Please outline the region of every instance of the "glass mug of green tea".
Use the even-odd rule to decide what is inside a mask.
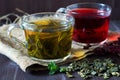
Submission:
[[[12,35],[11,31],[15,29],[14,28],[18,27],[24,30],[26,41],[27,48],[28,52],[28,54],[32,59],[40,61],[47,62],[53,61],[60,62],[66,59],[70,56],[71,51],[72,35],[73,27],[72,27],[74,24],[74,18],[68,14],[59,13],[51,12],[42,12],[44,13],[40,13],[32,14],[22,18],[21,23],[19,26],[10,26],[8,31],[8,35],[10,36]],[[14,38],[16,37],[11,36]],[[17,41],[17,38],[16,39]]]
[[[73,40],[80,45],[96,45],[104,43],[107,39],[108,34],[109,22],[109,17],[111,13],[111,7],[109,5],[101,3],[74,3],[76,4],[72,4],[66,7],[67,8],[62,8],[58,9],[57,13],[58,12],[64,12],[73,16],[75,20],[75,22],[73,34]]]

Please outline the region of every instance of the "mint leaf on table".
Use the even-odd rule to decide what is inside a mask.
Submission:
[[[54,62],[50,62],[48,65],[49,74],[52,75],[56,73],[59,69],[59,66]]]

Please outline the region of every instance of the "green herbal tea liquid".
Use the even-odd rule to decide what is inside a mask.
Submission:
[[[72,38],[72,32],[73,30],[71,26],[67,23],[67,26],[65,22],[65,21],[57,19],[46,18],[44,19],[45,18],[31,21],[31,23],[36,25],[36,29],[34,30],[27,30],[27,29],[25,30],[26,40],[28,44],[28,53],[31,57],[35,57],[41,59],[55,59],[62,58],[66,56],[70,53]]]

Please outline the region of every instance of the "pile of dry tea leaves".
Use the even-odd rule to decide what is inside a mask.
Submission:
[[[104,55],[109,54],[116,55],[120,56],[120,37],[118,37],[118,40],[104,43],[103,45],[94,49],[93,51],[95,54],[96,55]]]
[[[105,78],[103,79],[109,78],[113,76],[120,76],[120,71],[119,73],[120,67],[120,65],[113,63],[113,61],[112,60],[108,58],[109,59],[99,60],[101,59],[96,59],[91,62],[89,60],[85,59],[83,59],[83,60],[71,63],[70,65],[66,67],[66,72],[78,71],[78,73],[81,77],[87,79],[85,78],[89,78],[93,76],[99,76]]]
[[[113,63],[113,61],[109,58],[103,60],[99,59],[95,59],[92,61],[91,61],[87,59],[85,59],[78,61],[73,62],[67,66],[61,67],[58,66],[54,63],[53,62],[48,65],[49,68],[48,69],[50,70],[50,74],[53,74],[58,71],[58,72],[62,72],[67,73],[65,74],[69,77],[74,77],[74,75],[72,75],[72,72],[77,71],[78,75],[81,75],[79,76],[85,79],[92,78],[93,76],[97,76],[102,77],[105,79],[107,79],[114,76],[118,76],[116,77],[120,76],[120,71],[119,73],[120,69],[120,65]]]

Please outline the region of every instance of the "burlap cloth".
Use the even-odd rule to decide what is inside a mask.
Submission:
[[[19,65],[22,70],[25,71],[28,69],[34,70],[38,71],[36,70],[41,70],[42,68],[46,68],[44,67],[48,65],[45,63],[39,62],[31,59],[27,54],[27,49],[20,44],[14,41],[8,37],[7,32],[9,25],[4,25],[0,27],[0,54],[2,54],[6,56]],[[19,29],[17,29],[13,31],[12,34],[16,34],[13,36],[15,36],[19,39],[23,41],[25,40],[24,34],[23,30]],[[114,40],[119,36],[116,36],[115,38],[114,34],[117,34],[115,33],[108,36],[111,36],[109,37],[107,38],[110,40],[115,39]],[[72,47],[75,47],[73,48],[78,49],[78,46],[72,45]],[[111,37],[111,39],[109,38]],[[119,35],[120,37],[120,34]]]
[[[9,26],[7,25],[2,25],[4,26],[0,27],[0,54],[2,54],[6,56],[12,60],[19,65],[22,70],[25,71],[26,71],[26,68],[31,65],[36,64],[41,64],[39,62],[35,61],[34,61],[28,57],[26,48],[25,48],[20,44],[11,40],[12,39],[8,38],[7,31]],[[15,34],[20,37],[17,37],[22,40],[24,40],[23,33],[24,32],[20,31],[20,29],[13,30],[16,31],[12,34],[16,33]]]

